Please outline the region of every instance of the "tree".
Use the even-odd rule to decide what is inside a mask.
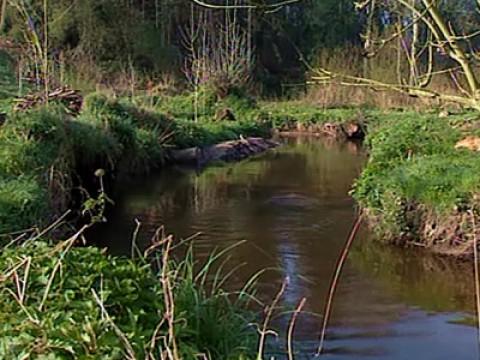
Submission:
[[[457,103],[467,107],[480,109],[480,87],[476,72],[480,65],[480,56],[476,47],[480,31],[472,31],[474,23],[477,30],[480,23],[479,15],[472,11],[474,5],[472,1],[459,1],[455,7],[450,2],[437,0],[392,0],[388,1],[364,0],[355,3],[358,13],[366,19],[362,36],[366,58],[371,58],[377,55],[382,48],[394,41],[398,41],[399,50],[406,59],[409,65],[407,81],[400,75],[398,83],[388,83],[365,76],[357,76],[335,72],[322,68],[312,69],[311,83],[331,81],[350,86],[364,86],[379,89],[399,91],[412,96],[429,97]],[[439,93],[429,87],[432,75],[445,73],[450,75],[458,91],[454,94]],[[457,21],[462,16],[469,21]]]

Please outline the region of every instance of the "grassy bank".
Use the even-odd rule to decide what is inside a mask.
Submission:
[[[73,187],[83,184],[78,179],[92,179],[96,169],[102,168],[111,174],[126,172],[133,174],[143,173],[163,165],[166,159],[166,151],[171,148],[208,145],[242,136],[260,136],[269,134],[268,124],[251,120],[244,121],[216,122],[209,118],[195,122],[187,118],[174,117],[167,111],[139,105],[125,99],[116,99],[94,93],[86,98],[81,114],[73,119],[58,105],[50,104],[48,108],[38,108],[22,113],[10,112],[0,131],[0,233],[4,234],[29,228],[33,225],[42,226],[51,221],[69,206]]]
[[[87,95],[81,113],[73,119],[59,104],[51,104],[47,107],[35,108],[26,112],[8,112],[7,120],[0,130],[0,235],[30,228],[34,224],[40,227],[50,222],[66,210],[71,204],[72,190],[84,185],[83,181],[98,184],[93,174],[97,168],[105,169],[110,174],[126,173],[135,174],[144,173],[164,165],[169,149],[211,145],[219,142],[251,136],[270,136],[271,129],[289,129],[301,124],[305,128],[310,125],[328,122],[343,122],[371,115],[375,112],[350,108],[338,109],[324,109],[293,102],[258,103],[246,94],[234,92],[225,98],[219,99],[211,92],[205,90],[197,94],[188,94],[158,98],[150,96],[140,96],[133,98],[117,98],[99,94]],[[234,121],[216,120],[218,113],[227,108],[235,117]]]
[[[480,159],[475,151],[455,149],[455,143],[468,135],[478,135],[478,114],[470,113],[442,118],[435,114],[421,114],[412,112],[385,116],[370,131],[367,142],[370,153],[369,162],[355,185],[353,195],[365,210],[373,229],[381,240],[403,244],[414,244],[447,254],[464,255],[470,254],[473,229],[469,211],[478,211],[478,195],[480,188]]]

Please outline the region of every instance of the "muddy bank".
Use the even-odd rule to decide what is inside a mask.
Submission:
[[[366,135],[366,127],[363,121],[352,120],[340,123],[329,122],[318,124],[307,124],[300,122],[291,122],[277,128],[276,131],[279,134],[310,134],[318,136],[323,136],[345,141],[346,140],[363,140]]]
[[[202,147],[193,147],[185,149],[170,151],[168,155],[168,161],[172,163],[189,164],[195,165],[200,167],[216,161],[237,161],[261,153],[278,146],[280,144],[272,140],[256,137],[251,137],[247,138],[242,138],[238,140],[227,141],[214,145]]]

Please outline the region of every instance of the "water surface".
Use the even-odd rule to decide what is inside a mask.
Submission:
[[[225,286],[236,289],[259,270],[270,268],[259,280],[259,296],[265,301],[273,298],[285,277],[290,280],[282,301],[283,305],[293,309],[303,297],[307,298],[306,313],[299,318],[295,335],[296,359],[311,359],[318,345],[321,317],[314,315],[323,313],[329,284],[340,251],[354,220],[356,207],[348,193],[365,160],[365,156],[356,144],[341,144],[313,138],[284,139],[284,146],[261,156],[240,163],[214,167],[198,172],[193,169],[172,168],[159,174],[129,182],[117,189],[116,206],[101,234],[101,241],[113,253],[128,254],[131,248],[130,239],[135,227],[134,218],[143,223],[138,242],[145,247],[155,230],[162,225],[179,239],[198,234],[194,240],[196,255],[204,259],[214,249],[223,249],[245,239],[245,243],[231,251],[226,270],[241,266]],[[325,359],[478,359],[478,351],[475,327],[459,324],[460,320],[473,313],[474,305],[473,281],[470,265],[422,254],[417,250],[408,251],[380,245],[369,240],[369,233],[363,229],[351,253],[339,285],[326,344]],[[284,358],[282,337],[275,340],[277,358]],[[280,318],[277,323],[281,326],[288,320]]]

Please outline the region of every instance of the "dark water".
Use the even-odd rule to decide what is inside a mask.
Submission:
[[[225,286],[236,289],[259,270],[270,268],[260,279],[259,296],[266,301],[273,298],[285,278],[290,279],[282,303],[292,309],[303,297],[307,298],[306,313],[300,316],[295,333],[295,349],[298,353],[297,359],[311,359],[317,348],[321,319],[326,296],[337,258],[354,220],[355,205],[348,193],[365,160],[361,150],[353,144],[340,145],[317,139],[297,138],[285,141],[284,146],[260,157],[236,164],[209,168],[199,174],[192,170],[172,169],[124,185],[116,198],[116,211],[110,215],[109,224],[101,233],[101,241],[113,253],[129,253],[131,236],[135,227],[134,218],[143,223],[139,241],[144,247],[158,226],[165,224],[168,232],[182,239],[198,233],[194,240],[196,255],[203,259],[215,248],[221,249],[245,240],[243,244],[231,250],[227,270],[243,264]],[[477,359],[479,355],[475,327],[460,324],[467,317],[470,321],[474,310],[473,278],[470,265],[422,254],[417,250],[408,251],[380,245],[369,240],[367,231],[363,230],[350,254],[337,293],[326,345],[325,359]],[[273,340],[279,351],[275,358],[284,358],[282,352],[283,337]],[[279,318],[279,326],[288,321]]]

